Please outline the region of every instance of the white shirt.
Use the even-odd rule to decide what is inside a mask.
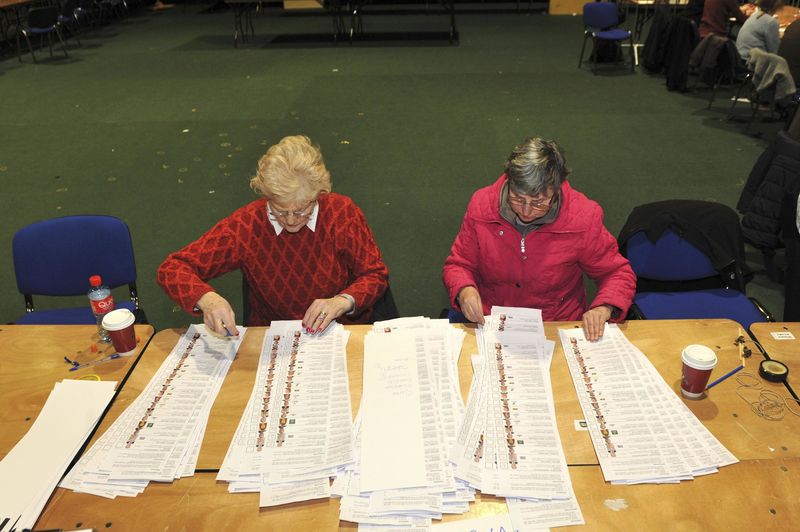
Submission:
[[[315,231],[316,224],[318,215],[318,210],[319,206],[318,202],[315,202],[311,215],[308,219],[306,225],[311,231]],[[268,218],[276,233],[276,235],[280,235],[284,228],[273,217],[270,213],[269,209],[270,207],[268,205]]]

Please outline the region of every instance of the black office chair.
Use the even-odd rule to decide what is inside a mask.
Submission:
[[[89,277],[96,274],[101,275],[104,283],[112,288],[127,285],[130,301],[115,301],[117,308],[126,308],[136,315],[137,323],[147,323],[146,315],[139,305],[136,283],[136,268],[131,237],[128,227],[122,220],[111,216],[80,215],[56,218],[31,224],[19,230],[14,236],[12,242],[12,251],[18,290],[24,297],[26,313],[17,320],[16,324],[91,324],[96,322],[88,302],[79,307],[39,310],[34,305],[33,295],[54,296],[84,296],[89,288]]]

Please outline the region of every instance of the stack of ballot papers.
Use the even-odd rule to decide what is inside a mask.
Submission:
[[[116,381],[99,381],[65,380],[56,384],[35,421],[27,433],[0,462],[0,530],[15,530],[31,529],[67,467],[93,430],[103,412],[114,396]]]
[[[61,483],[64,488],[109,498],[120,496],[136,496],[144,490],[150,481],[169,482],[175,479],[193,475],[210,410],[245,333],[245,328],[239,328],[239,337],[222,338],[209,332],[201,325],[192,325],[181,338],[143,391],[82,457]]]
[[[642,352],[632,345],[615,325],[607,325],[602,340],[588,343],[579,329],[560,330],[559,334],[572,378],[596,453],[606,481],[621,484],[654,483],[672,483],[691,479],[695,476],[716,472],[718,468],[738,461],[702,424],[664,380]]]
[[[555,344],[545,339],[541,310],[508,307],[493,307],[491,315],[485,317],[485,325],[477,331],[478,356],[472,358],[474,375],[468,397],[465,417],[450,455],[455,467],[455,476],[483,493],[505,497],[512,523],[516,529],[522,530],[583,524],[583,518],[574,494],[557,426],[549,370]]]
[[[345,348],[350,334],[339,323],[332,323],[323,334],[306,334],[298,321],[273,321],[265,335],[253,390],[217,477],[221,481],[229,481],[229,493],[260,492],[260,506],[272,506],[300,501],[331,497],[330,480],[353,461],[353,426]]]
[[[416,317],[377,322],[365,337],[363,387],[359,412],[354,429],[357,459],[335,481],[332,489],[335,495],[341,496],[340,519],[358,523],[361,531],[374,527],[401,527],[405,530],[427,530],[432,519],[440,519],[444,513],[465,513],[474,497],[474,491],[454,478],[448,454],[465,409],[460,396],[457,364],[465,332],[452,327],[447,321]]]

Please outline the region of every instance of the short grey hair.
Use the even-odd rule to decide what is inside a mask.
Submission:
[[[545,193],[551,187],[557,192],[563,182],[572,171],[566,166],[566,160],[563,151],[556,142],[536,137],[529,137],[514,148],[504,165],[511,190],[519,194],[534,196]]]

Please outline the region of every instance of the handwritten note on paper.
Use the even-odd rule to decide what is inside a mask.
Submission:
[[[362,427],[361,486],[362,493],[383,489],[394,489],[426,486],[425,451],[423,444],[420,392],[418,382],[414,336],[403,331],[391,334],[370,334],[365,337],[364,374],[363,394],[361,404]]]

